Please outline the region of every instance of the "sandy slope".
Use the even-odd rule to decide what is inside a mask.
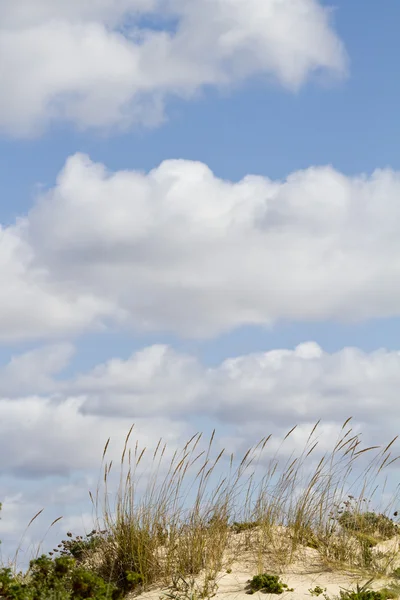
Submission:
[[[341,588],[354,589],[357,583],[362,585],[370,578],[346,571],[334,571],[325,567],[318,552],[311,548],[302,548],[290,565],[281,569],[272,556],[264,555],[262,559],[263,566],[262,571],[279,574],[283,582],[288,584],[289,588],[294,588],[294,592],[285,592],[281,595],[272,594],[256,593],[252,596],[255,600],[272,600],[282,599],[299,600],[305,598],[311,599],[313,597],[309,590],[319,586],[324,589],[331,598],[337,595]],[[250,596],[246,592],[246,583],[259,571],[257,567],[257,559],[251,554],[251,550],[243,550],[240,555],[235,557],[228,549],[225,569],[218,574],[215,600],[249,600]],[[157,587],[140,595],[140,600],[159,600],[167,594],[171,594],[173,590]],[[399,538],[380,543],[375,547],[374,552],[399,551]],[[391,579],[382,578],[373,582],[370,587],[379,589],[390,583]],[[190,595],[175,596],[180,600],[190,600]],[[392,569],[400,565],[400,558],[391,564]],[[200,575],[195,581],[201,586],[202,580]],[[127,597],[134,598],[134,594]]]
[[[258,592],[251,596],[255,600],[276,600],[277,598],[299,600],[305,598],[312,598],[309,590],[317,585],[326,590],[327,594],[331,597],[338,594],[341,588],[353,588],[358,583],[363,584],[367,580],[358,576],[347,573],[338,573],[323,571],[310,573],[282,573],[281,578],[290,588],[294,588],[294,592],[285,592],[279,596],[272,594],[266,594]],[[238,563],[233,566],[233,572],[229,574],[220,574],[218,581],[218,590],[214,600],[249,600],[250,596],[246,594],[245,588],[247,580],[255,574],[254,570],[250,571],[245,564]],[[158,600],[171,591],[166,589],[158,588],[141,594],[140,598],[144,600]],[[386,582],[383,579],[371,586],[378,589],[384,586]]]

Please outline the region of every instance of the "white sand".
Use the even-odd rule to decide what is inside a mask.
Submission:
[[[274,574],[279,574],[282,582],[288,584],[289,588],[294,588],[293,592],[287,591],[280,595],[257,592],[251,597],[255,600],[272,600],[283,599],[297,600],[314,597],[308,591],[318,586],[324,589],[330,598],[338,595],[341,589],[354,589],[357,584],[362,585],[371,578],[362,575],[344,571],[334,571],[325,567],[317,551],[310,548],[302,548],[296,559],[287,567],[280,570],[267,555],[263,556],[263,572]],[[229,548],[225,571],[218,573],[215,600],[249,600],[250,596],[246,592],[247,582],[258,572],[256,560],[249,551],[243,551],[239,557],[229,560]],[[169,593],[173,593],[171,589],[165,589],[157,587],[140,595],[140,600],[159,600]],[[399,551],[399,538],[378,544],[372,551],[376,552]],[[370,587],[374,589],[380,589],[394,580],[388,578],[383,578],[373,581]],[[392,563],[392,569],[400,565],[400,559]],[[202,580],[200,575],[196,580],[201,589]],[[127,599],[135,598],[135,594],[130,594]],[[181,600],[185,598],[183,594],[177,597]],[[190,593],[185,600],[190,598]],[[228,568],[232,572],[227,572]],[[323,600],[323,596],[318,597]]]

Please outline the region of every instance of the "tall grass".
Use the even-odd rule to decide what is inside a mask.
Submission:
[[[144,587],[155,583],[178,588],[179,581],[197,581],[200,596],[210,596],[216,585],[217,574],[227,568],[245,552],[252,556],[258,571],[282,569],[295,558],[299,551],[311,547],[326,564],[378,573],[387,571],[395,557],[387,555],[385,560],[371,549],[380,540],[379,527],[372,531],[361,518],[379,492],[383,492],[385,483],[380,483],[388,468],[396,459],[391,457],[393,439],[383,447],[362,447],[360,435],[352,433],[349,418],[343,425],[340,435],[330,451],[321,456],[319,452],[318,423],[314,426],[303,450],[283,461],[279,457],[280,450],[293,434],[295,427],[285,436],[279,451],[272,455],[269,451],[270,436],[261,440],[238,460],[222,451],[215,452],[215,431],[204,446],[202,434],[197,434],[169,459],[166,445],[160,441],[150,458],[146,448],[129,448],[132,427],[127,436],[119,465],[119,487],[112,495],[110,483],[114,465],[107,461],[108,441],[103,454],[103,476],[93,501],[99,521],[106,532],[99,553],[98,567],[104,577],[119,581],[130,576]],[[386,520],[397,498],[396,493],[384,511]],[[350,527],[341,516],[347,510],[347,519],[354,519],[359,525]],[[143,475],[148,481],[143,489]]]
[[[286,446],[294,439],[295,426],[286,435],[274,453],[271,447],[273,440],[270,435],[262,439],[239,458],[216,448],[215,432],[206,440],[200,432],[172,454],[161,439],[153,452],[132,442],[133,426],[127,434],[118,466],[109,461],[109,439],[104,447],[100,480],[95,494],[90,494],[95,513],[95,529],[85,540],[80,537],[63,542],[58,547],[78,558],[78,562],[124,590],[134,589],[138,592],[154,584],[171,588],[170,597],[210,598],[215,594],[221,574],[244,558],[253,565],[253,571],[279,573],[311,553],[325,566],[343,568],[374,576],[387,574],[400,565],[397,547],[383,553],[378,545],[389,538],[398,538],[398,524],[391,519],[398,500],[398,487],[388,495],[387,482],[390,467],[397,458],[390,455],[396,438],[381,446],[362,447],[360,434],[353,433],[349,418],[343,425],[337,439],[327,452],[320,452],[319,422],[313,427],[303,449],[288,454]]]

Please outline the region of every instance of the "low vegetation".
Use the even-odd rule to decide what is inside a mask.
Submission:
[[[276,594],[281,594],[285,591],[294,591],[294,589],[289,587],[287,584],[281,581],[279,576],[265,573],[258,575],[254,576],[252,579],[248,581],[247,592],[249,594],[253,594],[258,591],[265,593]]]
[[[279,594],[290,590],[278,577],[285,567],[308,548],[316,552],[325,565],[339,569],[343,567],[376,577],[392,574],[394,586],[378,593],[364,587],[341,592],[340,600],[384,600],[397,594],[399,570],[395,568],[396,551],[381,553],[378,544],[398,535],[398,523],[394,520],[397,497],[393,497],[383,506],[379,505],[379,491],[383,493],[387,468],[397,459],[390,456],[394,439],[382,447],[362,448],[360,435],[354,434],[347,419],[331,451],[321,456],[318,441],[318,423],[314,426],[303,449],[283,460],[279,455],[288,456],[284,449],[296,428],[288,432],[277,452],[269,452],[270,435],[247,451],[240,461],[215,450],[214,432],[203,448],[201,434],[196,435],[171,456],[161,440],[152,454],[144,448],[130,447],[131,429],[128,433],[117,473],[119,483],[115,489],[113,484],[115,467],[107,459],[109,440],[104,448],[101,481],[91,498],[97,517],[93,530],[85,536],[75,536],[71,533],[46,555],[36,556],[25,574],[18,573],[15,565],[0,569],[0,596],[8,600],[53,600],[121,598],[130,593],[138,594],[154,584],[168,590],[164,597],[180,599],[210,598],[217,592],[220,572],[232,572],[235,560],[246,552],[253,560],[257,573],[249,583],[248,592],[262,591]],[[325,596],[325,590],[316,587],[310,594]]]

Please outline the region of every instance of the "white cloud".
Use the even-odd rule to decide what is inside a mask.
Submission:
[[[137,427],[141,439],[154,445],[161,436],[172,443],[182,434],[183,424],[178,421],[172,421],[167,417],[154,415],[149,419],[125,417],[116,417],[111,421],[101,416],[83,414],[80,409],[85,399],[78,397],[54,398],[33,396],[16,399],[0,399],[1,431],[0,448],[1,455],[9,457],[2,464],[2,473],[9,473],[24,477],[38,478],[53,475],[67,476],[74,471],[93,469],[99,466],[104,445],[110,434],[117,440],[113,455],[109,458],[119,459],[127,432],[133,421],[137,422]]]
[[[71,0],[67,3],[63,0],[16,0],[11,3],[0,3],[0,19],[3,27],[8,29],[30,27],[35,26],[50,20],[65,20],[69,22],[96,21],[115,24],[126,14],[130,12],[135,14],[154,10],[159,5],[159,0]]]
[[[8,283],[0,289],[0,341],[8,341],[48,337],[75,336],[84,331],[111,327],[142,331],[167,331],[181,336],[206,338],[247,325],[269,326],[280,320],[320,320],[354,321],[400,315],[400,248],[398,196],[400,192],[400,173],[390,170],[376,170],[372,175],[348,177],[329,167],[313,167],[290,174],[285,181],[273,181],[265,177],[249,175],[237,183],[217,178],[204,163],[170,159],[148,173],[125,171],[111,173],[80,153],[69,158],[54,187],[40,197],[31,211],[13,226],[0,229],[0,278]]]
[[[369,354],[353,347],[331,354],[324,352],[314,341],[297,346],[294,350],[282,349],[225,359],[218,367],[205,367],[192,356],[179,353],[167,346],[155,345],[136,352],[126,360],[114,358],[73,379],[53,380],[50,375],[66,365],[66,349],[60,347],[51,364],[49,358],[55,347],[40,348],[15,358],[0,372],[3,390],[3,375],[12,397],[20,390],[19,381],[6,376],[18,365],[27,367],[24,376],[24,386],[35,390],[45,385],[53,391],[51,396],[34,396],[9,399],[3,396],[0,402],[1,423],[0,427],[1,451],[12,448],[9,466],[11,470],[39,468],[44,474],[49,465],[51,473],[95,466],[111,426],[119,435],[119,447],[131,422],[138,421],[147,440],[157,438],[167,422],[171,436],[176,438],[181,423],[189,423],[193,416],[236,427],[239,423],[242,431],[259,429],[261,423],[270,422],[284,428],[297,423],[307,425],[321,418],[327,422],[342,423],[350,410],[365,423],[372,426],[378,422],[390,425],[396,410],[397,391],[400,381],[400,352],[379,350]],[[25,451],[23,439],[30,439],[29,457]],[[77,442],[87,436],[84,453]],[[178,429],[174,432],[171,422],[176,422]],[[76,453],[67,451],[67,447],[76,448]],[[46,357],[42,364],[38,360],[39,356]]]
[[[75,380],[68,389],[85,398],[81,406],[83,413],[125,416],[131,418],[135,416],[149,417],[153,414],[175,416],[184,419],[202,416],[225,425],[240,425],[242,433],[247,427],[253,432],[261,423],[272,422],[283,428],[297,423],[310,424],[319,419],[341,423],[349,416],[349,410],[353,411],[357,418],[370,425],[378,421],[390,424],[397,410],[397,391],[400,384],[400,352],[380,350],[368,354],[356,348],[347,348],[332,354],[324,352],[314,341],[297,346],[294,350],[282,349],[227,359],[215,368],[206,368],[189,356],[180,354],[164,346],[153,346],[134,354],[126,361],[114,359]]]
[[[99,319],[106,318],[111,313],[115,319],[115,307],[110,307],[107,303],[89,293],[76,294],[76,290],[69,290],[69,283],[65,281],[63,286],[55,288],[49,280],[45,269],[33,265],[33,251],[21,238],[14,227],[4,228],[0,227],[0,278],[3,283],[0,288],[0,340],[5,341],[23,339],[45,335],[57,335],[68,330],[75,333],[87,327],[100,325]]]
[[[19,355],[12,355],[10,362],[3,367],[0,367],[0,396],[13,397],[15,396],[20,397],[25,394],[50,392],[56,387],[52,376],[56,375],[66,367],[69,363],[74,351],[73,345],[66,343],[60,343],[60,344],[34,349]]]
[[[0,128],[9,134],[28,135],[37,133],[50,122],[59,119],[71,121],[79,127],[127,127],[136,122],[156,123],[163,119],[165,100],[170,95],[188,98],[206,86],[235,85],[254,75],[274,78],[289,89],[298,89],[310,75],[322,70],[342,75],[346,69],[346,59],[342,44],[330,26],[328,10],[314,0],[141,0],[67,2],[44,0],[15,0],[0,7],[0,52],[3,58],[0,74],[2,93],[0,100]],[[137,19],[144,16],[159,22],[157,27],[145,29]],[[176,29],[167,25],[172,19],[178,20]]]
[[[14,253],[4,267],[5,272],[19,269],[16,289],[7,285],[0,329],[0,337],[22,336],[20,321],[9,316],[23,314],[26,335],[76,330],[116,322],[137,330],[170,331],[183,336],[208,337],[245,325],[269,325],[279,320],[358,320],[399,315],[400,297],[400,248],[398,196],[400,192],[400,174],[390,170],[378,170],[370,176],[347,177],[330,167],[314,167],[293,173],[284,181],[272,181],[266,177],[248,176],[236,183],[219,179],[202,163],[169,159],[147,174],[135,171],[107,172],[104,166],[92,163],[87,156],[77,154],[69,158],[54,188],[42,197],[30,213],[9,233],[32,253],[29,262]],[[36,294],[34,305],[50,307],[34,315],[26,309],[26,293]],[[17,295],[18,286],[27,291]]]
[[[21,388],[17,379],[4,378],[11,395],[0,399],[0,452],[3,457],[3,472],[36,477],[92,469],[98,466],[105,441],[111,435],[115,441],[114,458],[119,455],[129,426],[136,421],[135,436],[139,434],[144,446],[151,447],[161,437],[175,445],[200,422],[216,425],[223,429],[222,435],[228,435],[226,427],[248,443],[267,434],[270,426],[283,432],[296,423],[302,426],[301,442],[310,425],[321,419],[329,429],[342,423],[351,414],[371,432],[375,430],[383,433],[393,429],[397,406],[397,393],[400,382],[400,352],[380,350],[368,354],[356,348],[347,348],[332,354],[325,352],[312,341],[291,349],[281,349],[226,359],[216,367],[206,367],[192,356],[180,353],[167,346],[155,345],[136,352],[126,360],[114,358],[86,373],[60,380],[51,378],[51,374],[66,366],[69,349],[60,347],[52,360],[48,359],[55,347],[42,348],[14,358],[0,373],[0,384],[3,389],[3,374],[9,374],[17,364],[27,367],[23,379],[24,387],[34,390],[46,385],[52,391],[47,395],[15,396]],[[41,356],[45,357],[41,364],[37,359]]]
[[[92,373],[79,377],[68,389],[82,394],[88,394],[88,399],[82,403],[83,413],[87,410],[103,414],[128,416],[132,418],[157,414],[172,416],[177,414],[184,415],[191,412],[207,389],[203,379],[204,371],[193,357],[179,354],[165,345],[154,345],[134,354],[126,361],[115,359],[95,368]]]

